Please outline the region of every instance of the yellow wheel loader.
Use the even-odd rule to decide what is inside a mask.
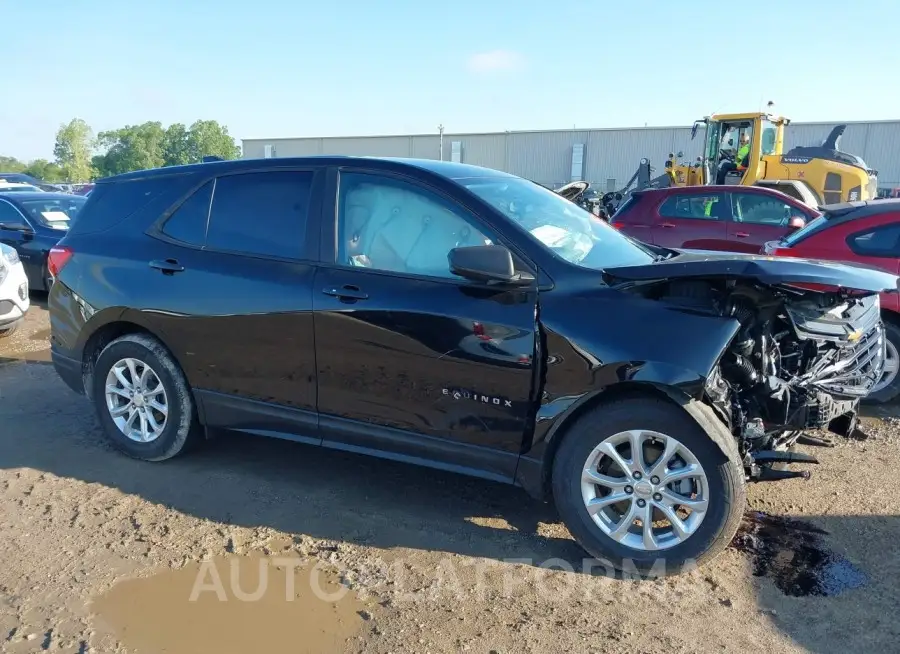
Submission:
[[[738,114],[716,114],[695,122],[691,132],[693,140],[702,126],[705,133],[703,154],[693,162],[678,162],[683,154],[670,154],[663,175],[652,178],[648,159],[642,159],[640,167],[626,187],[616,194],[622,197],[630,191],[648,187],[693,186],[716,184],[733,184],[766,186],[783,192],[813,206],[849,201],[874,199],[877,195],[877,171],[870,169],[860,157],[839,150],[839,141],[847,125],[837,125],[821,145],[796,147],[783,153],[784,130],[791,120],[766,113],[742,113]]]

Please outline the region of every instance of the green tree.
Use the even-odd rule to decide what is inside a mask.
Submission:
[[[38,179],[51,183],[66,181],[69,178],[66,171],[56,163],[41,159],[36,159],[28,164],[26,168],[24,168],[22,172]],[[83,181],[90,178],[83,178]]]
[[[95,165],[103,175],[111,175],[151,168],[160,167],[165,164],[164,149],[166,132],[159,121],[144,123],[140,125],[126,126],[116,130],[101,132],[98,137],[99,147],[107,149],[103,157],[94,159]]]
[[[168,166],[192,163],[190,154],[189,133],[184,124],[176,123],[171,125],[166,129],[163,144],[163,151],[164,165]]]
[[[233,137],[229,135],[227,127],[220,125],[216,120],[198,120],[190,126],[187,137],[188,152],[190,161],[195,162],[202,161],[203,156],[216,156],[226,160],[235,159],[240,156],[240,150]]]
[[[92,131],[85,121],[79,118],[74,118],[67,124],[61,126],[57,133],[54,153],[57,163],[65,172],[66,181],[81,182],[88,181],[92,176],[92,168],[91,164],[93,137]]]
[[[13,157],[5,156],[0,155],[0,172],[13,173],[21,173],[25,169],[27,164]]]

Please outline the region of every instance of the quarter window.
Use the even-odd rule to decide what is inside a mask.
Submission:
[[[0,200],[0,223],[8,223],[12,224],[25,222],[24,218],[13,206],[6,202]]]
[[[212,196],[213,182],[211,181],[205,184],[180,205],[166,221],[161,229],[163,233],[173,239],[192,245],[201,246],[205,243],[210,201]]]
[[[713,193],[715,194],[689,195],[672,195],[660,206],[659,215],[665,218],[678,219],[725,220],[727,213],[726,202],[724,194]]]
[[[855,233],[847,238],[848,245],[852,251],[862,256],[881,257],[900,257],[900,225],[894,224]]]
[[[313,174],[306,171],[272,171],[230,175],[217,178],[214,189],[206,240],[206,248],[255,255],[294,259],[302,258]]]
[[[449,270],[448,255],[453,248],[488,244],[493,241],[453,204],[438,195],[418,186],[390,178],[366,174],[342,173],[340,185],[337,256],[341,264],[409,274],[456,278]]]

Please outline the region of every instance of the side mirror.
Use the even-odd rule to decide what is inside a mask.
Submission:
[[[28,225],[23,222],[4,222],[0,224],[0,229],[11,231],[20,232],[26,234],[33,234],[32,229]]]
[[[797,216],[795,216],[790,218],[788,226],[793,229],[799,229],[805,226],[806,222],[804,218]]]
[[[473,281],[488,283],[492,282],[516,286],[525,286],[534,281],[534,277],[528,273],[520,273],[516,272],[512,253],[505,247],[498,245],[482,245],[478,246],[457,247],[449,251],[448,258],[451,273]]]

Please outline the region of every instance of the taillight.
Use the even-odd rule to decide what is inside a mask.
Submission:
[[[72,257],[74,253],[71,248],[63,246],[54,246],[49,251],[47,264],[50,275],[55,279]]]
[[[621,229],[623,227],[625,223],[623,222],[617,221],[619,222],[614,222],[610,223],[613,227],[617,229]]]

